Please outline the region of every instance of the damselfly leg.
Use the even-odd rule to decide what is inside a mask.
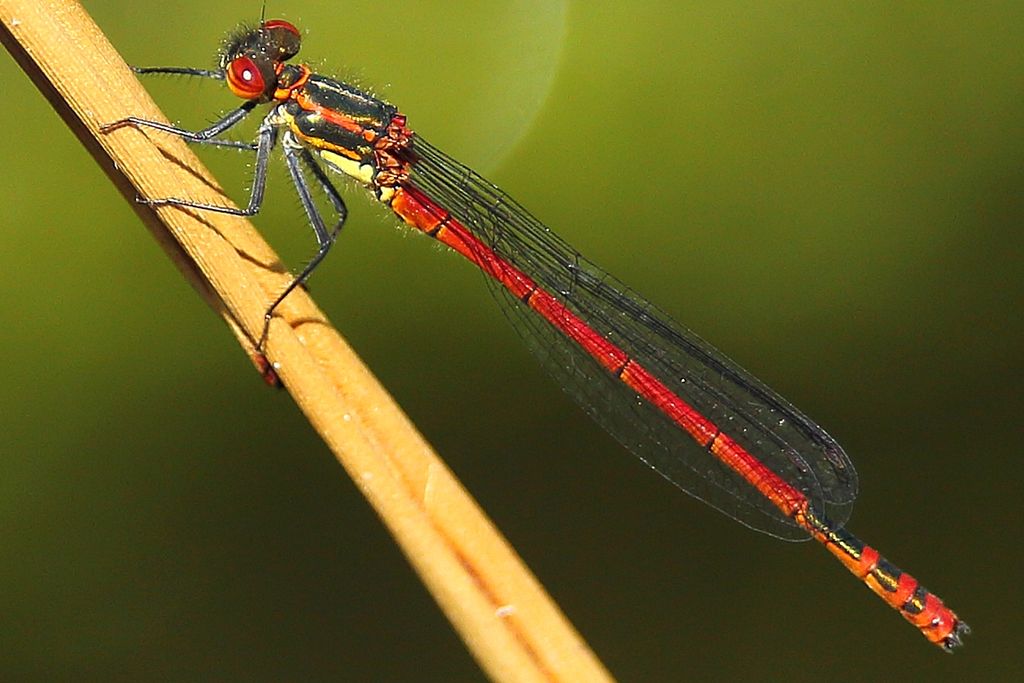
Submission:
[[[286,141],[282,147],[289,172],[318,243],[318,250],[304,268],[274,300],[266,310],[263,328],[255,348],[262,353],[268,335],[270,322],[277,306],[297,287],[303,284],[326,256],[345,222],[348,212],[342,197],[325,172],[305,147],[286,132]],[[125,126],[146,127],[177,136],[188,142],[257,152],[252,187],[247,205],[243,208],[194,201],[181,198],[138,198],[139,202],[151,206],[173,206],[247,217],[259,213],[263,202],[270,156],[277,142],[279,122],[273,110],[265,118],[259,130],[256,144],[217,139],[221,135],[243,120],[259,102],[248,101],[208,127],[198,131],[192,131],[168,124],[134,117],[130,117],[104,126],[102,131],[107,132]],[[309,183],[303,171],[303,164],[313,176],[337,215],[334,225],[330,230],[315,203]],[[213,72],[172,67],[161,67],[149,69],[134,69],[138,73],[170,73],[210,77]]]

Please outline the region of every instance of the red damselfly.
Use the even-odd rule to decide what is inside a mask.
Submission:
[[[260,211],[270,153],[278,144],[318,242],[318,253],[269,306],[259,346],[262,350],[275,308],[313,272],[335,242],[348,213],[345,204],[324,167],[356,180],[407,224],[452,248],[484,271],[495,295],[539,358],[587,412],[633,452],[671,482],[751,528],[788,540],[817,539],[863,582],[933,642],[950,652],[970,629],[934,595],[844,528],[858,490],[856,470],[841,447],[817,424],[760,381],[578,253],[501,190],[412,131],[397,108],[353,86],[313,72],[307,65],[287,63],[299,52],[301,33],[288,21],[271,20],[236,34],[222,48],[219,70],[172,67],[134,69],[139,73],[172,73],[222,80],[244,103],[208,128],[195,132],[159,122],[130,118],[105,126],[105,132],[127,125],[153,128],[194,142],[255,151],[255,178],[247,207],[241,209],[174,198],[139,200],[152,206],[169,205],[248,216]],[[270,106],[253,144],[218,139],[263,103]],[[322,191],[337,217],[330,227],[314,203],[314,189]]]

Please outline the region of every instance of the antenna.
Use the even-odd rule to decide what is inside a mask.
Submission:
[[[261,8],[260,24],[261,26],[264,22],[265,24],[266,8],[266,0],[263,0],[262,6]]]

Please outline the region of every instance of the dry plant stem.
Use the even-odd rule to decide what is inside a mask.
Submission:
[[[386,524],[408,558],[489,677],[502,681],[610,681],[609,675],[521,561],[365,367],[301,290],[294,292],[280,309],[286,320],[274,319],[266,353],[294,398]],[[272,251],[247,221],[219,214],[190,212],[168,207],[155,210],[134,203],[137,194],[148,197],[184,196],[199,201],[226,202],[212,178],[180,139],[127,127],[108,135],[99,134],[99,126],[131,115],[165,120],[136,79],[83,9],[73,0],[0,0],[3,42],[123,194],[192,284],[228,323],[250,355],[260,331],[266,305],[290,278]]]

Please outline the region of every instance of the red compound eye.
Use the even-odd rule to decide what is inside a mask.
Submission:
[[[256,99],[263,96],[266,86],[262,73],[253,59],[247,56],[242,56],[231,61],[226,70],[227,82],[230,89],[236,96],[245,99]]]
[[[264,22],[263,28],[268,30],[277,29],[282,29],[298,37],[300,36],[299,30],[292,24],[284,20],[277,19]]]

